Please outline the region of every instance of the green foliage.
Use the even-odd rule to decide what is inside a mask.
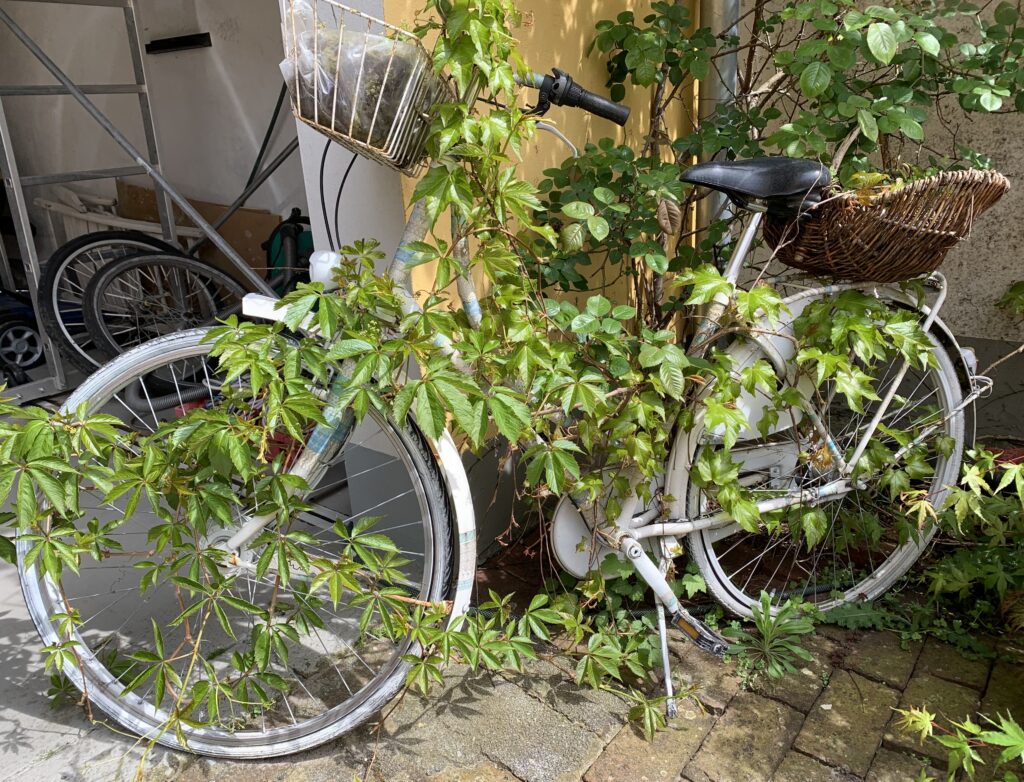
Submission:
[[[820,512],[760,515],[730,453],[749,424],[741,406],[745,395],[766,399],[761,435],[802,400],[765,360],[739,368],[719,345],[731,334],[771,329],[787,314],[778,293],[762,285],[738,292],[722,275],[724,222],[691,243],[681,217],[698,196],[679,176],[692,157],[726,151],[741,157],[777,152],[832,161],[846,183],[871,171],[876,153],[888,168],[899,169],[903,145],[916,155],[928,108],[950,94],[970,113],[1020,109],[1021,40],[1016,10],[1005,4],[963,36],[947,31],[946,22],[976,15],[968,6],[858,6],[847,0],[791,0],[774,9],[758,2],[738,96],[689,134],[670,140],[665,113],[693,79],[711,76],[717,58],[744,42],[707,28],[694,29],[682,5],[657,1],[642,20],[629,10],[598,26],[594,47],[606,57],[613,98],[633,87],[654,90],[654,115],[640,151],[603,139],[534,186],[518,177],[517,164],[535,134],[536,120],[520,110],[514,77],[525,70],[511,35],[520,18],[512,0],[429,0],[418,34],[436,39],[434,66],[450,74],[459,93],[485,95],[487,104],[442,103],[432,123],[429,148],[437,162],[415,186],[432,228],[406,249],[415,264],[432,264],[435,279],[413,307],[402,286],[373,272],[382,255],[372,239],[344,247],[338,292],[310,283],[283,298],[284,322],[270,326],[228,321],[213,334],[213,354],[228,379],[216,404],[185,413],[146,434],[125,432],[116,417],[0,407],[0,497],[12,499],[12,512],[1,518],[29,545],[25,563],[54,580],[117,554],[116,523],[100,520],[79,501],[84,486],[131,515],[142,506],[160,516],[138,570],[141,592],[172,583],[182,606],[168,628],[153,625],[148,647],[110,665],[130,691],[148,692],[171,713],[166,730],[177,732],[270,712],[288,685],[276,671],[318,626],[318,608],[350,598],[362,638],[414,639],[423,653],[408,656],[407,685],[424,692],[442,679],[444,664],[457,659],[480,671],[520,670],[557,633],[578,683],[618,691],[630,704],[630,716],[649,738],[664,722],[646,687],[661,658],[649,618],[629,612],[645,595],[639,582],[611,560],[572,594],[536,596],[521,617],[512,616],[511,597],[495,595],[453,627],[445,627],[445,606],[417,602],[401,579],[402,551],[368,519],[336,524],[330,555],[311,554],[307,537],[292,524],[308,486],[291,473],[281,442],[301,443],[315,424],[342,425],[376,410],[404,424],[412,416],[428,438],[450,430],[476,449],[496,430],[525,455],[525,490],[538,499],[562,493],[614,503],[631,489],[627,474],[652,479],[663,472],[678,427],[703,426],[721,441],[695,464],[693,479],[746,530],[794,535],[812,549],[826,533]],[[917,320],[854,291],[809,306],[796,322],[798,372],[818,390],[834,388],[855,411],[877,398],[872,369],[895,354],[923,367],[932,359]],[[973,572],[958,562],[935,569],[936,593],[1017,589],[1021,564],[1000,541],[1016,540],[1019,510],[995,495],[1012,486],[1021,495],[1021,477],[985,465],[970,473],[941,518],[959,534],[981,534],[1000,555]],[[809,619],[790,601],[773,617],[764,594],[752,632],[739,630],[734,651],[749,674],[778,677],[809,657],[798,641],[812,629]],[[228,552],[203,542],[250,506],[276,518],[253,543],[255,576],[275,583],[275,597],[260,605],[239,595]],[[899,465],[880,444],[868,450],[856,474],[878,478],[892,500],[927,515],[926,498],[912,496],[911,482],[929,469],[914,447]],[[79,616],[72,609],[56,617],[60,637],[43,651],[54,676],[77,665]],[[690,356],[679,336],[695,306],[710,303],[726,308],[703,353]],[[217,675],[202,638],[209,627],[235,635],[231,617],[244,617],[247,627],[225,675]],[[478,324],[450,306],[450,283],[474,273],[489,283]],[[587,274],[594,261],[632,284],[630,299],[617,302]],[[922,156],[927,169],[983,160],[976,151],[958,148]],[[553,297],[551,287],[590,293],[581,306]],[[691,596],[705,587],[692,570],[674,582]],[[454,236],[438,236],[440,220],[449,210],[458,217]],[[190,643],[170,650],[165,637],[182,626]],[[890,434],[903,447],[918,434],[912,425]],[[469,245],[470,267],[463,268],[455,247]],[[843,138],[851,144],[842,162],[832,157]],[[292,602],[276,600],[278,585],[297,595]],[[0,557],[13,558],[10,542],[0,537]],[[846,531],[869,538],[874,528]]]
[[[995,718],[982,717],[978,723],[970,716],[959,722],[952,722],[949,728],[936,720],[936,716],[925,709],[913,708],[896,710],[901,716],[896,725],[905,732],[918,735],[920,743],[933,742],[941,746],[947,755],[947,780],[958,779],[958,772],[963,771],[969,780],[975,779],[981,765],[985,763],[980,753],[983,748],[993,748],[999,750],[994,769],[1011,762],[1018,764],[1024,761],[1024,731],[1011,714],[999,715]],[[1005,782],[1019,782],[1018,775],[1005,769],[1001,777],[987,777]]]
[[[745,681],[749,682],[762,675],[767,675],[770,679],[777,680],[789,673],[794,673],[801,661],[811,661],[814,657],[800,644],[801,638],[813,632],[814,626],[808,614],[798,602],[788,599],[773,615],[771,596],[762,591],[759,605],[754,607],[754,632],[735,627],[726,632],[735,640],[728,653],[736,657],[741,674]]]

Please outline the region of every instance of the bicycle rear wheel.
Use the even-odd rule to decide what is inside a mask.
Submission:
[[[170,244],[137,231],[100,231],[78,237],[61,246],[42,267],[40,280],[39,317],[48,335],[53,339],[63,355],[77,368],[89,373],[99,367],[104,359],[95,355],[96,351],[85,325],[82,303],[86,287],[94,274],[105,265],[120,258],[142,252],[155,252],[176,254],[180,251]]]
[[[260,576],[256,566],[267,547],[197,565],[172,559],[159,533],[191,536],[197,555],[215,553],[237,526],[172,513],[173,527],[168,529],[167,504],[162,518],[143,500],[129,516],[124,497],[107,504],[96,487],[82,486],[82,512],[112,526],[109,543],[92,559],[83,557],[80,576],[65,569],[59,583],[24,565],[31,542],[17,541],[22,588],[33,619],[46,645],[63,639],[59,615],[78,610],[82,622],[73,634],[80,663],[65,665],[63,672],[99,708],[126,728],[148,740],[210,756],[239,759],[264,758],[306,750],[330,740],[364,722],[393,698],[403,685],[407,664],[400,659],[415,648],[407,638],[392,640],[381,628],[381,618],[344,589],[335,608],[326,587],[312,588],[311,572],[295,566],[285,586],[277,564]],[[373,411],[358,426],[304,501],[310,507],[294,515],[288,531],[302,532],[294,541],[309,560],[340,561],[342,545],[332,525],[337,518],[348,528],[372,516],[378,519],[371,531],[388,536],[401,552],[391,584],[411,598],[434,602],[446,597],[453,556],[450,511],[442,482],[428,446],[415,428],[400,428]],[[115,414],[129,431],[149,434],[191,410],[211,410],[228,388],[204,338],[209,330],[197,329],[154,340],[124,354],[89,378],[68,400],[63,410]],[[202,726],[178,725],[176,730],[166,730],[175,699],[157,690],[153,679],[131,686],[154,652],[166,659],[178,681],[205,682],[228,693],[215,704],[204,700],[190,716]],[[182,576],[200,580],[209,567],[234,578],[222,618],[205,606],[182,623]],[[253,654],[263,654],[253,632],[265,619],[235,609],[241,601],[280,617],[303,615],[295,635],[280,635],[269,647],[268,677],[252,674]],[[230,481],[231,517],[239,522],[253,513],[248,485],[237,478]],[[156,562],[164,568],[144,594],[139,588],[141,562]],[[199,670],[189,669],[186,653],[194,646],[206,664]],[[160,628],[162,649],[156,648],[154,627]],[[296,443],[284,438],[275,444],[282,449]],[[175,471],[195,470],[195,465],[178,464]],[[197,480],[213,480],[208,473],[197,474]]]
[[[83,309],[86,326],[94,344],[111,358],[151,339],[195,327],[215,325],[217,320],[240,312],[242,299],[247,291],[236,280],[212,266],[196,259],[162,254],[139,254],[114,261],[96,272],[87,286],[83,299]]]
[[[872,440],[870,455],[881,461],[936,423],[938,427],[896,465],[889,479],[881,472],[865,478],[866,487],[818,504],[797,505],[777,515],[772,530],[763,524],[757,534],[745,531],[737,524],[690,533],[686,540],[689,552],[714,597],[732,613],[750,618],[762,591],[770,594],[773,610],[789,599],[810,603],[825,612],[844,604],[877,599],[908,571],[924,551],[937,529],[930,523],[915,532],[902,511],[900,493],[919,491],[939,509],[949,487],[957,483],[964,445],[964,412],[956,410],[963,398],[956,372],[949,355],[933,334],[928,334],[935,364],[911,369],[897,387],[897,396]],[[755,502],[776,497],[795,489],[811,489],[839,477],[825,448],[807,420],[771,434],[740,441],[730,452],[731,461],[739,467],[739,481]],[[815,401],[820,416],[848,459],[879,402],[866,403],[862,413],[852,409],[831,384],[824,385]],[[691,479],[686,500],[689,519],[721,512],[714,486],[700,487]],[[724,449],[720,438],[708,432],[695,433],[691,465]],[[903,360],[891,354],[876,367],[877,394],[884,398]],[[809,546],[799,520],[806,512],[823,511],[822,539]]]

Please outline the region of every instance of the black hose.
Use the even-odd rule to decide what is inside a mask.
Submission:
[[[271,142],[287,93],[287,86],[282,84],[273,115],[264,137],[257,157],[250,174],[246,182],[245,189],[252,185],[261,168],[263,161]]]
[[[335,236],[340,246],[341,243],[340,236],[339,217],[340,205],[342,194],[348,178],[359,155],[353,155],[348,165],[337,192],[334,216],[334,226]]]
[[[325,179],[325,169],[328,154],[332,145],[332,141],[328,139],[325,145],[320,164],[319,181],[320,198],[325,229],[327,233],[328,248],[332,251],[336,250],[334,239],[331,230],[324,189]]]

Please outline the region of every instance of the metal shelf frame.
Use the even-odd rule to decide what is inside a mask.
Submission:
[[[86,6],[123,9],[135,79],[131,84],[76,85],[0,5],[0,20],[59,83],[52,85],[0,85],[0,168],[12,214],[33,307],[38,314],[40,265],[29,219],[25,189],[45,185],[112,178],[146,174],[153,180],[161,226],[166,240],[176,240],[172,201],[231,262],[254,289],[266,295],[275,295],[270,287],[163,176],[147,84],[135,0],[4,0],[10,2]],[[20,174],[8,123],[3,98],[15,96],[72,96],[131,158],[134,166],[26,176]],[[139,151],[96,106],[87,95],[137,94],[142,115],[146,147],[145,154]],[[49,378],[7,391],[22,403],[64,391],[69,386],[60,357],[51,339],[39,323],[39,330],[43,337]],[[9,260],[0,242],[0,282],[8,290],[15,291],[15,282]],[[241,203],[278,167],[272,163],[254,186],[240,197]],[[236,205],[217,222],[217,228],[234,212]],[[279,165],[287,155],[274,162]],[[287,152],[294,151],[297,142]]]

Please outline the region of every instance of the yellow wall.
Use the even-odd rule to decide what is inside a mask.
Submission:
[[[624,10],[631,9],[641,18],[650,4],[633,0],[519,0],[518,6],[523,15],[523,23],[517,32],[523,57],[533,70],[548,73],[554,66],[568,72],[583,86],[601,94],[607,94],[607,71],[601,54],[595,50],[589,58],[585,54],[595,34],[595,24],[602,19],[613,19]],[[579,147],[607,136],[640,149],[650,114],[650,93],[644,90],[627,88],[627,102],[633,110],[629,123],[623,128],[578,110],[553,107],[544,120],[556,125]],[[570,154],[564,144],[548,133],[538,133],[531,149],[524,149],[525,163],[520,170],[523,178],[535,184],[542,179],[544,170],[558,165]],[[384,0],[385,20],[396,25],[407,25],[422,7],[422,0]],[[428,267],[419,267],[414,272],[414,290],[422,290],[431,287],[434,271]],[[684,130],[686,121],[681,112],[669,125]],[[523,90],[522,99],[524,105],[537,95],[534,90]],[[407,201],[414,184],[406,179],[405,186]]]

